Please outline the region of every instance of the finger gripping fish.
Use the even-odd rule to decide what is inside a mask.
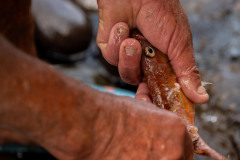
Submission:
[[[195,114],[194,104],[185,96],[177,81],[177,78],[175,73],[171,66],[170,62],[166,54],[162,53],[151,45],[141,34],[137,29],[132,31],[131,36],[140,42],[142,49],[143,54],[141,61],[141,68],[147,83],[148,88],[152,99],[154,104],[161,108],[166,109],[178,115],[182,119],[185,124],[193,142],[194,152],[198,154],[208,156],[216,160],[228,160],[218,153],[206,144],[198,134],[198,130],[196,126],[194,126]]]

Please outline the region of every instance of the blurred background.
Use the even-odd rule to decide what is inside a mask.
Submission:
[[[202,80],[213,83],[213,84],[206,87],[210,95],[210,99],[208,103],[201,105],[196,105],[196,124],[202,137],[211,147],[232,160],[240,160],[240,0],[180,0],[186,12],[189,19],[193,35],[193,40],[197,64],[201,72]],[[38,52],[40,58],[52,64],[55,68],[61,72],[85,83],[95,87],[99,87],[112,86],[106,89],[116,92],[122,92],[132,96],[137,88],[124,83],[119,77],[117,68],[110,65],[104,60],[96,44],[96,39],[98,20],[97,7],[96,0],[33,0],[32,6],[32,10],[35,20],[36,29],[35,36],[35,40]],[[0,159],[14,159],[35,160],[40,159],[53,160],[53,157],[41,148],[34,148],[16,145],[0,146]],[[207,160],[208,158],[196,155],[196,160]],[[125,90],[117,90],[111,87],[119,88]]]

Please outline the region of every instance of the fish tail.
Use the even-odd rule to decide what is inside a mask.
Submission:
[[[215,160],[227,160],[229,159],[225,157],[220,154],[213,149],[205,143],[203,139],[200,136],[194,143],[193,141],[194,147],[194,152],[200,155],[202,155],[210,157]]]

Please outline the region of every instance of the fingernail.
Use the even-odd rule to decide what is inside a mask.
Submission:
[[[120,36],[126,34],[128,31],[128,29],[122,26],[121,26],[117,28],[117,34]]]
[[[128,56],[134,56],[132,55],[136,54],[137,50],[136,48],[130,47],[125,47],[125,51]]]
[[[199,88],[198,86],[197,92],[202,95],[207,94],[206,89],[204,87],[200,86]]]

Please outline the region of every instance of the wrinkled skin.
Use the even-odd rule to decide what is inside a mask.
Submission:
[[[205,89],[201,85],[199,73],[198,69],[197,69],[193,53],[192,37],[188,20],[178,0],[98,0],[99,12],[99,27],[97,41],[105,59],[112,64],[118,66],[120,75],[126,82],[137,86],[141,81],[140,61],[141,57],[141,48],[139,42],[133,39],[129,38],[129,29],[138,28],[143,35],[149,42],[163,53],[167,54],[176,73],[179,82],[184,92],[189,99],[196,103],[205,103],[209,97]],[[146,89],[145,85],[140,85],[137,97],[139,99],[144,99],[149,102],[149,98]]]
[[[0,144],[5,144],[11,142],[17,142],[23,144],[30,144],[42,146],[58,159],[67,160],[92,159],[122,159],[126,160],[135,159],[182,159],[191,160],[193,156],[192,142],[185,126],[179,118],[168,111],[160,110],[150,103],[125,97],[120,97],[96,91],[58,72],[49,65],[28,54],[33,54],[28,52],[34,52],[34,49],[28,50],[28,47],[35,48],[28,45],[33,43],[33,37],[32,32],[18,32],[19,25],[14,26],[18,21],[18,16],[12,16],[11,18],[1,19],[0,36],[0,103]],[[12,9],[12,5],[20,3],[28,3],[24,5],[27,9],[21,11],[21,16],[29,17],[19,24],[33,24],[29,11],[29,1],[24,1],[10,0],[6,2],[1,2],[0,6],[4,6],[6,10],[0,10],[0,13],[6,15],[15,15],[11,12],[17,12],[19,8]],[[138,94],[147,94],[145,83],[141,83],[143,90],[139,89]],[[102,5],[111,8],[117,7],[110,1],[111,3]],[[25,31],[31,31],[34,25],[28,25]],[[127,66],[132,63],[131,59],[129,62],[123,61]],[[14,37],[24,43],[19,44]],[[132,46],[139,45],[138,43],[134,43]],[[123,1],[120,6],[127,3]],[[128,7],[125,11],[129,13]]]
[[[62,160],[94,159],[122,159],[126,160],[135,159],[192,159],[193,153],[192,142],[183,122],[176,116],[169,112],[160,110],[150,103],[145,102],[125,97],[120,97],[105,93],[101,93],[61,74],[45,63],[26,55],[22,52],[11,45],[2,38],[0,38],[1,43],[0,50],[0,76],[4,77],[0,84],[1,90],[0,99],[1,103],[0,108],[0,143],[15,142],[26,144],[40,145],[46,149],[57,158]]]

